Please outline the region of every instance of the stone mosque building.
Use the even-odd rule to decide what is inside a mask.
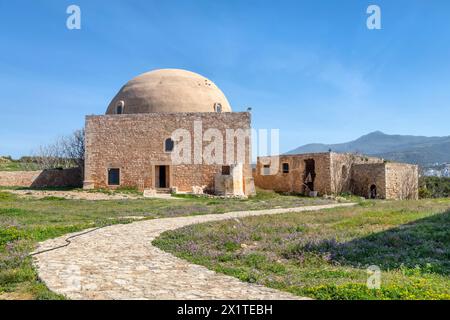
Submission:
[[[321,153],[293,155],[282,155],[275,157],[259,157],[253,171],[251,161],[251,112],[234,112],[223,92],[210,80],[196,73],[175,69],[162,69],[145,73],[131,80],[123,86],[109,104],[105,115],[86,116],[85,163],[83,184],[85,189],[135,187],[150,196],[163,192],[209,193],[228,196],[246,196],[255,194],[255,186],[263,189],[317,196],[347,192],[369,198],[396,199],[418,199],[418,166],[389,162],[382,159],[353,154]],[[0,172],[0,185],[23,186],[49,186],[78,185],[74,180],[81,180],[79,173],[77,179],[72,171]],[[203,158],[207,150],[220,161],[205,162]],[[188,161],[177,161],[180,145],[185,146],[182,158]],[[175,137],[176,132],[185,134]]]
[[[205,192],[223,195],[250,195],[255,193],[250,160],[250,136],[246,137],[242,145],[246,155],[238,162],[236,157],[230,161],[218,161],[212,164],[206,164],[200,159],[203,152],[201,141],[194,142],[190,151],[192,155],[187,163],[174,163],[172,156],[176,146],[172,134],[177,130],[184,130],[189,133],[193,141],[196,134],[205,135],[212,130],[223,137],[224,141],[228,130],[249,132],[251,125],[250,112],[234,112],[222,91],[210,80],[198,74],[184,70],[164,69],[145,73],[133,79],[124,85],[110,103],[105,115],[86,116],[86,150],[84,188],[102,188],[135,187],[148,192],[188,192],[201,193]],[[221,149],[213,151],[223,154],[228,151],[222,143]],[[201,123],[200,133],[193,131]],[[204,142],[203,147],[209,143]]]

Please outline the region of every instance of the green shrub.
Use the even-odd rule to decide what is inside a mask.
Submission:
[[[421,177],[419,183],[419,196],[422,198],[437,198],[450,197],[450,178],[446,177]]]
[[[328,284],[310,288],[304,289],[303,293],[318,299],[347,300],[384,300],[388,299],[399,300],[446,300],[450,299],[450,294],[435,291],[432,285],[428,283],[423,279],[418,279],[412,281],[406,285],[400,285],[394,284],[382,285],[380,289],[370,289],[364,284],[359,284],[351,283],[340,285]]]
[[[13,227],[2,228],[4,227],[0,228],[0,246],[2,246],[8,243],[9,242],[21,239],[27,237],[27,234],[22,230],[17,229],[19,228]]]
[[[240,245],[238,243],[230,241],[224,243],[224,247],[226,251],[234,251],[239,249],[240,247]]]

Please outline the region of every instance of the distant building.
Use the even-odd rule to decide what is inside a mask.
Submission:
[[[424,176],[437,177],[450,177],[450,164],[443,163],[437,163],[432,166],[425,169],[424,170],[423,174]]]
[[[435,177],[441,177],[442,175],[441,170],[435,169],[426,169],[424,172],[424,176]]]

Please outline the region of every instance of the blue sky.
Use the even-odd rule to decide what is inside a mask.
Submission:
[[[242,111],[251,105],[254,128],[280,128],[282,152],[313,142],[334,143],[348,141],[375,130],[399,134],[430,135],[450,135],[450,2],[445,0],[371,1],[358,0],[284,1],[239,0],[141,1],[17,0],[0,2],[0,88],[2,104],[0,118],[0,154],[18,156],[29,154],[39,146],[83,126],[85,114],[103,114],[109,102],[124,83],[138,74],[157,68],[182,68],[197,72],[213,80],[226,94],[235,111]],[[366,8],[371,4],[380,5],[382,13],[382,30],[368,30],[366,26]],[[66,7],[71,4],[80,5],[82,13],[82,30],[66,29]]]

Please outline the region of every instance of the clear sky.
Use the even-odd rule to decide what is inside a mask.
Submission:
[[[313,142],[334,143],[348,141],[375,130],[389,133],[423,135],[450,135],[450,1],[444,0],[371,0],[319,0],[303,1],[223,0],[147,1],[16,0],[0,2],[0,109],[0,154],[17,157],[28,154],[39,146],[83,126],[85,114],[103,114],[109,102],[124,83],[140,73],[159,68],[182,68],[197,72],[211,79],[224,91],[235,111],[244,111],[249,106],[253,108],[253,127],[258,128],[280,128],[282,152]],[[381,7],[382,30],[368,30],[366,26],[366,9],[372,3]],[[81,30],[67,30],[66,25],[66,9],[71,3],[81,7]]]

